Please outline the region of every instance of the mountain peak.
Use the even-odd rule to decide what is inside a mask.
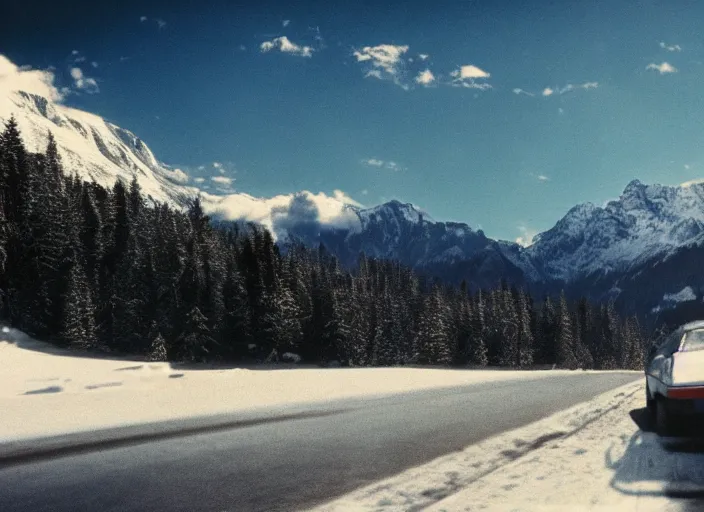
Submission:
[[[638,179],[634,179],[628,183],[623,192],[621,198],[634,198],[643,196],[648,186],[644,184]]]

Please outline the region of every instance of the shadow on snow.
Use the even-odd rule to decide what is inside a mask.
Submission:
[[[639,429],[630,439],[627,435],[621,436],[619,448],[617,441],[605,452],[605,464],[607,468],[614,471],[610,484],[612,488],[625,495],[663,497],[680,500],[681,510],[686,511],[704,510],[704,430],[701,420],[682,425],[681,434],[676,437],[661,437],[656,434],[654,422],[648,410],[644,408],[630,411],[630,416]],[[613,452],[623,453],[620,457]]]

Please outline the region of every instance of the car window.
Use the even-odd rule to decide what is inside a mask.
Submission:
[[[688,332],[685,334],[684,341],[681,347],[680,351],[685,352],[700,350],[704,350],[704,329],[697,329]]]

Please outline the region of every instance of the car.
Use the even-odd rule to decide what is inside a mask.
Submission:
[[[645,366],[647,407],[654,417],[657,434],[663,436],[672,435],[679,426],[688,423],[683,419],[704,414],[704,321],[697,321],[682,326],[651,347]]]

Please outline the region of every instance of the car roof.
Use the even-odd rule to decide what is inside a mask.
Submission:
[[[688,323],[681,327],[682,330],[686,332],[698,329],[704,329],[704,320],[698,320],[700,321],[696,321]]]

